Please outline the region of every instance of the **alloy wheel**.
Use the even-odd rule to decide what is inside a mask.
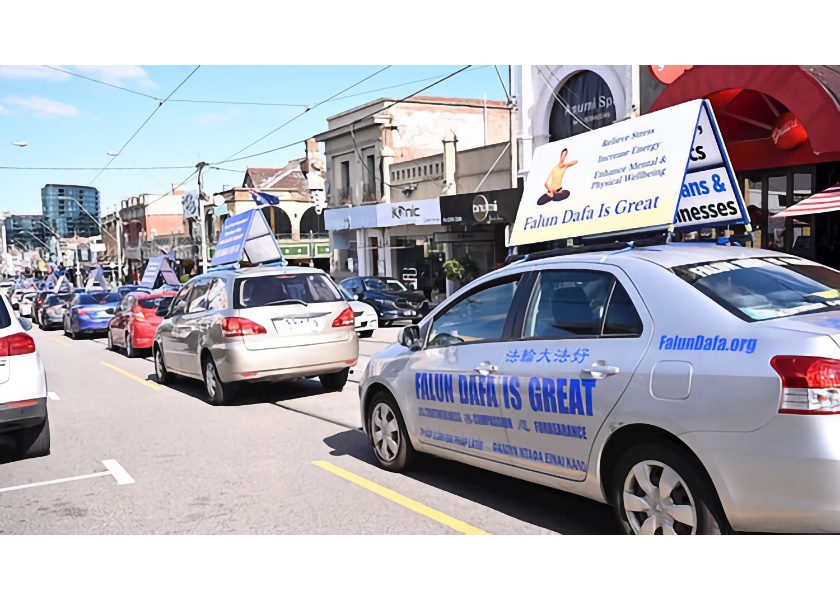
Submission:
[[[212,362],[208,361],[205,367],[205,382],[207,393],[210,398],[215,398],[217,389],[217,381],[215,368]]]
[[[647,460],[637,463],[626,477],[623,489],[623,506],[629,524],[635,535],[692,535],[697,533],[698,511],[694,500],[685,482],[675,470],[662,462],[651,460]]]
[[[372,422],[372,437],[374,449],[379,458],[385,462],[389,463],[395,460],[400,449],[402,442],[400,430],[397,418],[390,406],[384,403],[380,403],[374,408]]]

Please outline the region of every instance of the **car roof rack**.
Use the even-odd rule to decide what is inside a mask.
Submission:
[[[595,244],[583,239],[583,245],[574,246],[542,251],[521,255],[511,255],[505,261],[505,265],[521,262],[528,262],[548,258],[598,252],[617,252],[626,251],[631,249],[663,245],[668,244],[668,231],[663,231],[644,238]],[[631,236],[616,236],[626,238]]]

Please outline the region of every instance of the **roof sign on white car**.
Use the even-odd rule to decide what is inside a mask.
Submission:
[[[709,100],[696,100],[544,145],[536,149],[509,242],[511,247],[567,239],[661,231],[694,230],[715,226],[742,224],[750,231],[750,220]]]
[[[219,267],[233,265],[247,259],[252,265],[271,263],[286,265],[286,261],[262,211],[252,208],[240,214],[230,217],[224,221],[211,263],[211,267]]]
[[[180,282],[175,274],[170,262],[170,257],[166,255],[160,255],[149,259],[148,263],[144,271],[143,276],[139,285],[146,288],[153,289],[157,280],[158,275],[162,273],[165,283],[170,285],[180,287]]]

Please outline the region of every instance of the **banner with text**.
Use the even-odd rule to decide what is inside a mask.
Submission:
[[[211,265],[213,267],[238,264],[244,257],[253,264],[261,264],[269,262],[287,263],[262,211],[258,209],[249,209],[242,213],[228,218],[224,221],[214,253]]]
[[[746,208],[710,105],[707,100],[696,100],[542,146],[535,150],[531,170],[526,183],[509,243],[514,246],[565,239],[666,228],[689,229],[749,222]]]
[[[169,285],[178,286],[180,283],[166,255],[162,255],[150,258],[145,269],[139,285],[150,289],[154,289],[159,274],[163,275],[164,282]]]

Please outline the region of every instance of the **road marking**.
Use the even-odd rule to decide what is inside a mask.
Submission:
[[[68,340],[64,337],[53,337],[52,339],[55,341],[64,345],[71,345],[70,341]]]
[[[159,391],[161,386],[154,382],[149,380],[144,379],[119,368],[107,362],[102,361],[101,364],[131,379],[147,386],[154,390]]]
[[[461,521],[386,488],[325,461],[314,461],[313,464],[402,506],[438,522],[466,535],[489,535],[488,533]]]
[[[60,397],[54,392],[50,391],[48,394],[48,399],[51,401],[55,401],[60,400]]]
[[[81,480],[106,476],[110,475],[114,477],[118,485],[134,484],[135,481],[116,460],[109,459],[101,461],[107,470],[105,471],[83,475],[21,485],[4,488],[0,488],[0,493],[13,491]]]

